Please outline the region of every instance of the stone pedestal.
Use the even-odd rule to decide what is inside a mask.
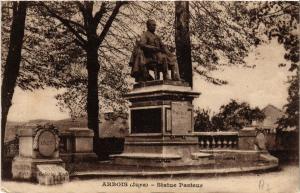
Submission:
[[[28,126],[27,128],[19,129],[18,133],[19,139],[19,155],[14,158],[12,164],[12,173],[14,179],[37,180],[38,166],[46,165],[50,165],[54,168],[59,168],[60,171],[65,171],[64,173],[68,173],[64,170],[65,165],[63,161],[59,157],[59,137],[58,130],[54,127],[50,125],[44,126]],[[55,182],[59,183],[58,181]]]
[[[64,161],[69,162],[94,161],[98,159],[96,154],[93,151],[93,140],[94,132],[91,130],[87,128],[71,128],[66,131],[62,132],[60,136],[61,141],[60,144],[60,155]]]
[[[73,161],[77,162],[82,161],[93,161],[97,160],[97,156],[93,151],[93,140],[94,132],[91,130],[87,128],[70,128],[69,131],[71,132],[73,139],[73,146],[72,157]]]
[[[130,134],[125,139],[124,153],[112,156],[116,164],[129,165],[135,165],[161,167],[194,165],[205,164],[209,164],[215,161],[206,157],[203,161],[199,161],[199,157],[195,154],[198,150],[198,137],[193,134],[193,99],[199,96],[200,93],[195,92],[185,83],[178,81],[152,81],[135,85],[133,90],[125,96],[131,102],[130,111]]]
[[[42,165],[47,165],[51,164],[57,166],[61,166],[63,169],[65,166],[64,162],[60,159],[59,158],[47,159],[43,159],[31,158],[18,156],[14,158],[12,164],[12,171],[13,177],[14,179],[29,180],[37,180],[37,166]]]
[[[251,129],[253,130],[241,130],[240,129],[239,134],[238,149],[245,150],[255,150],[255,145],[256,133],[255,129]]]
[[[37,177],[39,184],[46,185],[58,184],[63,183],[69,181],[69,176],[68,172],[61,167],[56,166],[58,165],[49,164],[45,164],[43,165],[38,165],[37,168],[38,172],[37,173]]]

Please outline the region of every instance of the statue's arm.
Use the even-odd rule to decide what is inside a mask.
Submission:
[[[162,41],[159,37],[160,46],[161,50],[160,48],[161,52],[168,54],[172,54],[171,53],[167,47]]]
[[[148,45],[147,42],[147,38],[145,34],[144,33],[141,37],[140,42],[140,44],[139,44],[142,49],[145,50],[155,52],[161,51],[161,48],[155,47],[157,46]]]

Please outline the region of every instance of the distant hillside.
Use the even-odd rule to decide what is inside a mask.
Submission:
[[[78,118],[74,120],[69,118],[70,119],[56,120],[47,120],[43,119],[31,120],[27,122],[16,122],[8,121],[6,127],[5,141],[9,141],[15,138],[18,128],[22,128],[22,127],[30,125],[38,125],[36,124],[43,125],[49,123],[55,125],[59,130],[60,131],[65,131],[73,127],[87,127],[87,118],[83,117],[84,118]],[[128,134],[128,125],[127,116],[110,116],[112,115],[108,113],[106,114],[102,114],[100,117],[100,126],[100,132],[99,132],[101,137],[123,137]]]
[[[49,120],[41,119],[31,120],[27,122],[22,122],[8,121],[6,126],[5,141],[9,141],[15,138],[18,128],[21,128],[27,125],[42,125],[48,123],[55,125],[60,131],[64,131],[71,127],[87,127],[87,122],[86,118],[79,118],[75,120],[70,119],[56,120]]]
[[[5,135],[5,141],[4,139],[5,143],[7,141],[13,140],[15,138],[18,128],[20,128],[26,124],[26,122],[17,122],[7,121]]]

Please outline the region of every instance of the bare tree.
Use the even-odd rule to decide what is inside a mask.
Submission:
[[[40,3],[47,11],[50,16],[55,18],[63,24],[69,32],[73,34],[77,45],[78,45],[85,51],[86,57],[86,67],[88,75],[87,96],[88,127],[94,131],[96,140],[99,136],[99,109],[98,86],[98,76],[100,68],[100,64],[98,50],[100,46],[103,42],[111,27],[120,9],[126,2],[114,2],[116,3],[108,2],[87,2],[74,2],[68,3],[64,2],[58,3],[50,3],[42,2]],[[76,15],[76,11],[80,11],[81,15]],[[76,21],[76,17],[81,17],[82,19]],[[99,30],[100,25],[102,29]]]
[[[12,99],[14,92],[14,90],[19,72],[21,59],[21,54],[23,42],[26,14],[28,3],[24,1],[18,2],[12,2],[13,14],[10,30],[9,47],[4,69],[2,84],[1,93],[1,106],[2,110],[1,131],[1,155],[2,162],[1,164],[3,172],[4,170],[4,146],[5,130],[7,119],[8,113],[12,103]]]
[[[189,2],[187,1],[176,1],[175,4],[175,36],[176,52],[177,60],[181,78],[187,82],[192,86],[192,78],[193,80],[192,71],[192,64],[191,45],[189,29],[190,14],[189,9]]]

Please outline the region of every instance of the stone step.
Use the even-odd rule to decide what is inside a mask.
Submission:
[[[123,153],[121,154],[112,155],[109,157],[114,158],[123,158],[140,159],[158,159],[171,160],[175,160],[183,158],[179,155],[175,154],[157,153]]]
[[[197,153],[192,153],[191,155],[193,160],[194,159],[205,158],[209,158],[213,157],[213,154],[208,153],[196,152]]]
[[[278,164],[279,162],[278,158],[275,157],[269,154],[262,154],[261,153],[260,158],[262,158],[262,162],[263,160],[266,164],[268,162],[272,162]]]
[[[40,185],[49,185],[60,184],[69,181],[69,174],[62,166],[53,164],[47,164],[43,165],[37,165],[37,179]]]
[[[247,150],[231,149],[225,149],[215,148],[213,149],[203,149],[199,150],[199,152],[206,153],[233,153],[248,154],[266,153],[266,151],[251,150]]]

